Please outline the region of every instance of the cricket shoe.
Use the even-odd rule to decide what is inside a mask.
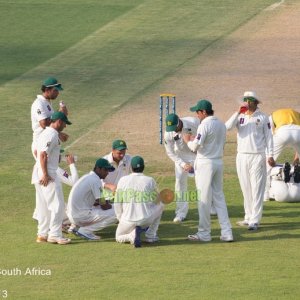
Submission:
[[[153,237],[146,237],[145,242],[148,243],[155,243],[159,241],[159,237],[157,236]]]
[[[75,231],[75,234],[78,236],[90,241],[99,241],[101,239],[100,236],[94,235],[96,234],[84,232],[79,229],[78,231]]]
[[[291,167],[289,163],[287,161],[283,166],[284,182],[286,183],[290,182],[290,177],[291,177],[290,175]]]
[[[234,240],[232,235],[227,235],[229,236],[221,236],[220,239],[221,241],[226,242],[233,242]]]
[[[185,219],[185,217],[176,216],[173,220],[173,222],[177,224],[182,223]]]
[[[199,236],[197,233],[196,234],[188,235],[188,240],[192,241],[203,242],[210,242],[212,240],[211,237],[204,239],[200,237]]]
[[[36,242],[39,243],[43,243],[47,242],[47,237],[39,235],[38,235],[36,239]]]
[[[248,230],[251,231],[257,231],[258,229],[258,223],[251,223],[250,225],[249,223]]]
[[[235,223],[239,226],[244,227],[249,225],[248,221],[244,220],[240,221],[238,221]]]
[[[294,169],[294,183],[300,183],[300,168],[299,164],[295,164]]]
[[[71,243],[71,239],[62,237],[48,237],[47,242],[50,243],[63,245]]]

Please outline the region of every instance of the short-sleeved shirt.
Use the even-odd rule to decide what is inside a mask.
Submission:
[[[41,133],[37,142],[37,159],[38,173],[40,177],[41,166],[40,161],[40,156],[41,152],[46,152],[48,156],[47,162],[47,166],[48,174],[52,177],[56,177],[56,172],[58,168],[60,151],[61,148],[58,131],[51,127],[46,127],[44,131]]]
[[[78,219],[86,217],[87,215],[92,209],[96,199],[100,199],[102,187],[101,181],[97,174],[93,170],[91,172],[83,176],[75,183],[70,192],[68,200],[67,211],[68,215],[71,215],[73,219]]]
[[[109,163],[116,169],[112,172],[110,172],[107,176],[103,181],[103,182],[117,185],[117,184],[122,177],[131,173],[131,156],[127,154],[125,154],[123,158],[119,163],[117,166],[117,164],[113,159],[112,152],[102,158],[108,159]]]
[[[33,141],[36,142],[38,137],[44,129],[40,126],[39,122],[42,120],[49,118],[54,112],[51,102],[47,100],[44,96],[38,94],[36,99],[33,103],[31,107],[31,118],[33,134]]]

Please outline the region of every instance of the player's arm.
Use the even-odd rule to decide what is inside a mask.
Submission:
[[[179,164],[183,169],[186,163],[176,154],[174,150],[175,142],[173,138],[169,135],[165,134],[164,140],[164,144],[167,156],[175,163]]]
[[[274,156],[273,145],[273,137],[271,129],[271,125],[269,121],[269,120],[268,116],[264,121],[263,128],[264,133],[266,142],[267,150],[266,155],[267,153],[267,160],[268,164],[272,167],[274,167],[276,163],[273,157]]]
[[[40,154],[40,163],[42,171],[43,174],[41,179],[40,180],[40,184],[44,186],[47,186],[49,182],[53,180],[49,175],[48,173],[47,166],[47,158],[48,156],[46,151],[42,151]]]
[[[232,129],[237,126],[239,114],[240,114],[239,112],[235,112],[227,121],[225,124],[226,128],[228,131]]]
[[[39,124],[41,128],[45,129],[46,127],[50,125],[50,118],[46,118],[46,119],[39,120]]]

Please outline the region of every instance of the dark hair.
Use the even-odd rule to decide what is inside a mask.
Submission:
[[[208,110],[206,111],[207,115],[211,116],[214,115],[214,110]]]
[[[54,88],[52,87],[47,87],[44,85],[41,86],[41,91],[44,92],[47,90]]]
[[[142,173],[144,170],[144,166],[140,166],[142,167],[132,168],[132,169],[134,173]]]

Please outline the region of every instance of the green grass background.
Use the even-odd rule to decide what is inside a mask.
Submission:
[[[198,217],[196,205],[192,203],[188,221],[178,226],[172,223],[174,204],[169,205],[164,214],[159,232],[162,241],[157,245],[147,246],[137,250],[128,245],[117,244],[114,240],[115,227],[106,228],[101,234],[104,241],[97,243],[86,242],[75,237],[71,245],[61,246],[35,243],[36,225],[31,217],[34,206],[34,189],[30,182],[33,161],[30,148],[31,140],[30,106],[39,90],[42,80],[49,75],[55,75],[62,81],[65,89],[61,97],[69,106],[74,124],[67,129],[73,141],[84,133],[97,127],[114,112],[128,103],[141,100],[143,93],[155,90],[158,84],[198,56],[206,49],[213,46],[274,2],[263,0],[197,0],[175,1],[159,0],[145,1],[131,0],[126,1],[118,0],[87,1],[77,0],[49,1],[27,0],[0,0],[0,67],[0,138],[1,142],[0,165],[0,211],[1,245],[0,269],[27,268],[51,269],[52,276],[0,276],[0,290],[8,290],[9,299],[174,299],[299,299],[299,204],[268,202],[265,207],[263,226],[256,234],[233,225],[243,214],[242,199],[234,167],[235,139],[230,137],[225,154],[224,188],[236,242],[229,244],[219,242],[219,226],[216,218],[212,219],[213,242],[204,245],[187,242],[186,235],[196,231]],[[173,188],[172,164],[165,158],[161,165],[151,165],[147,172],[154,175],[161,185]],[[76,145],[84,162],[78,164],[81,174],[89,171],[99,153],[86,153],[80,142]],[[287,159],[291,152],[286,152],[282,159]],[[162,169],[166,176],[157,176]]]

